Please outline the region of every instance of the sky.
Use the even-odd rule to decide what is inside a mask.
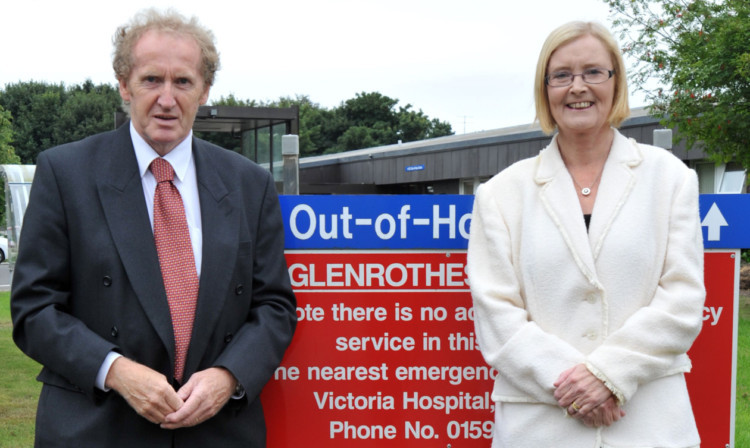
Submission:
[[[185,0],[181,1],[139,0],[112,2],[81,0],[18,0],[4,3],[0,11],[0,89],[10,83],[34,81],[75,85],[90,79],[95,83],[116,83],[111,66],[112,34],[136,13],[147,7],[172,8],[187,16],[194,16],[215,34],[222,65],[208,101],[232,94],[238,99],[268,101],[287,96],[305,95],[324,108],[332,108],[362,92],[379,92],[429,116],[450,123],[457,134],[528,124],[535,120],[532,85],[537,57],[546,36],[556,27],[570,20],[593,20],[612,27],[605,0]],[[632,108],[643,104],[631,97]]]

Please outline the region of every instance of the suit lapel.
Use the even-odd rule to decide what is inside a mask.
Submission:
[[[193,147],[198,183],[202,224],[203,246],[199,293],[193,331],[185,369],[186,376],[194,372],[199,365],[223,309],[234,272],[239,243],[240,207],[237,191],[230,192],[221,178],[219,169],[208,153],[212,150],[201,140],[194,140]]]
[[[117,130],[111,148],[102,148],[99,174],[97,180],[97,186],[102,208],[116,248],[137,298],[171,357],[174,358],[174,339],[170,314],[162,279],[140,176],[128,125],[124,125]]]
[[[593,257],[587,236],[583,214],[572,179],[564,164],[557,145],[557,138],[555,137],[548,147],[544,149],[540,155],[540,160],[535,177],[535,181],[541,188],[539,195],[545,209],[560,233],[578,267],[589,280],[593,281],[596,277]]]
[[[615,136],[613,140],[611,151],[605,165],[593,210],[589,234],[594,259],[598,258],[602,246],[609,233],[611,226],[635,185],[636,179],[633,169],[643,160],[640,150],[635,142],[625,137],[615,130]]]
[[[636,145],[615,131],[611,152],[605,164],[592,215],[590,227],[587,233],[582,215],[582,211],[571,176],[565,166],[559,151],[556,137],[541,154],[534,180],[540,185],[540,197],[547,212],[555,224],[580,270],[591,281],[596,283],[596,275],[595,260],[620,209],[627,199],[635,183],[632,167],[640,163],[641,157]]]

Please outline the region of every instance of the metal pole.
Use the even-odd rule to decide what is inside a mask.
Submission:
[[[298,135],[289,134],[282,136],[283,177],[283,195],[299,195],[299,139]]]

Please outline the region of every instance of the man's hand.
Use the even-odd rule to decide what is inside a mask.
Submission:
[[[181,387],[177,393],[180,399],[184,401],[184,405],[175,412],[167,415],[161,427],[165,429],[173,429],[194,426],[214,416],[227,403],[235,389],[237,381],[229,371],[223,368],[209,368],[192,375],[186,384]]]
[[[173,413],[183,406],[183,400],[174,390],[164,375],[136,362],[124,357],[119,357],[112,364],[105,380],[105,386],[114,390],[122,396],[137,413],[153,423],[159,424],[165,421],[166,416]]]

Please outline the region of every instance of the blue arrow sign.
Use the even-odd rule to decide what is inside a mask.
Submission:
[[[703,230],[704,247],[708,249],[719,248],[723,249],[728,248],[734,249],[743,248],[750,248],[750,194],[705,194],[700,196],[700,213]]]

